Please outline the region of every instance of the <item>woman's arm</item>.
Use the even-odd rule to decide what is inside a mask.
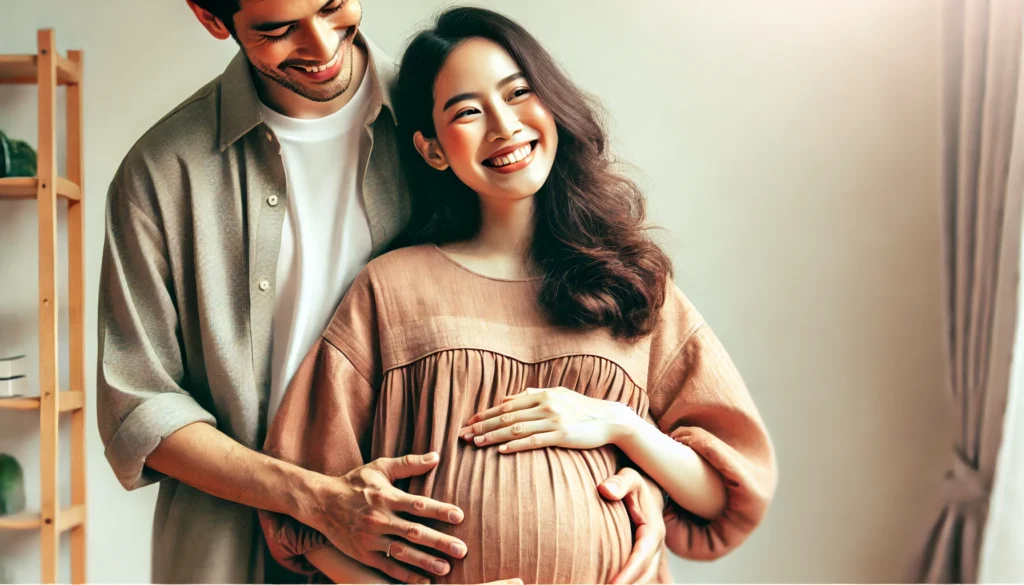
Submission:
[[[332,546],[314,550],[305,554],[307,560],[334,583],[371,584],[379,584],[390,583],[390,581],[377,572],[348,557]]]
[[[546,447],[558,447],[574,449],[590,449],[612,444],[618,446],[633,463],[660,485],[674,502],[691,513],[704,518],[714,518],[724,509],[726,496],[722,478],[706,461],[690,448],[681,444],[642,418],[625,404],[592,398],[562,387],[554,388],[529,388],[525,393],[507,398],[502,404],[471,417],[459,435],[481,447],[498,444],[502,454]]]
[[[633,463],[659,484],[672,500],[681,507],[704,519],[714,519],[726,508],[726,492],[722,477],[708,462],[689,447],[678,442],[624,406],[620,422],[613,425],[613,437],[611,442],[620,448]]]

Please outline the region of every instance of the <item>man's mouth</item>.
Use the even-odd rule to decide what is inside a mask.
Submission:
[[[517,148],[510,152],[503,153],[497,156],[492,157],[483,161],[482,165],[494,168],[502,168],[522,161],[528,158],[536,146],[538,141],[534,140]]]
[[[292,67],[308,73],[315,73],[322,72],[335,65],[338,64],[341,58],[341,52],[339,47],[339,50],[330,61],[325,64],[314,66],[306,66],[296,65]]]

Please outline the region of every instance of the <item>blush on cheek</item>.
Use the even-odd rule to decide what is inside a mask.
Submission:
[[[479,138],[475,136],[473,132],[462,130],[458,126],[445,128],[438,132],[438,138],[443,148],[449,163],[453,167],[462,168],[476,163],[476,155],[479,149]]]

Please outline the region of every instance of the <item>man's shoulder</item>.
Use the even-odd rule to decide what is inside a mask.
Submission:
[[[176,158],[188,156],[193,152],[217,152],[218,114],[220,99],[221,76],[217,76],[162,117],[139,138],[130,150],[128,158],[140,156],[149,159],[170,155]]]

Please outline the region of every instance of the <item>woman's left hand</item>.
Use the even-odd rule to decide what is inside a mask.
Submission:
[[[460,437],[481,447],[500,443],[499,452],[510,453],[548,447],[559,447],[573,449],[591,449],[617,442],[628,430],[635,420],[641,420],[629,407],[622,403],[591,398],[563,387],[542,389],[530,388],[524,393],[506,397],[501,404],[474,415],[459,432]]]

